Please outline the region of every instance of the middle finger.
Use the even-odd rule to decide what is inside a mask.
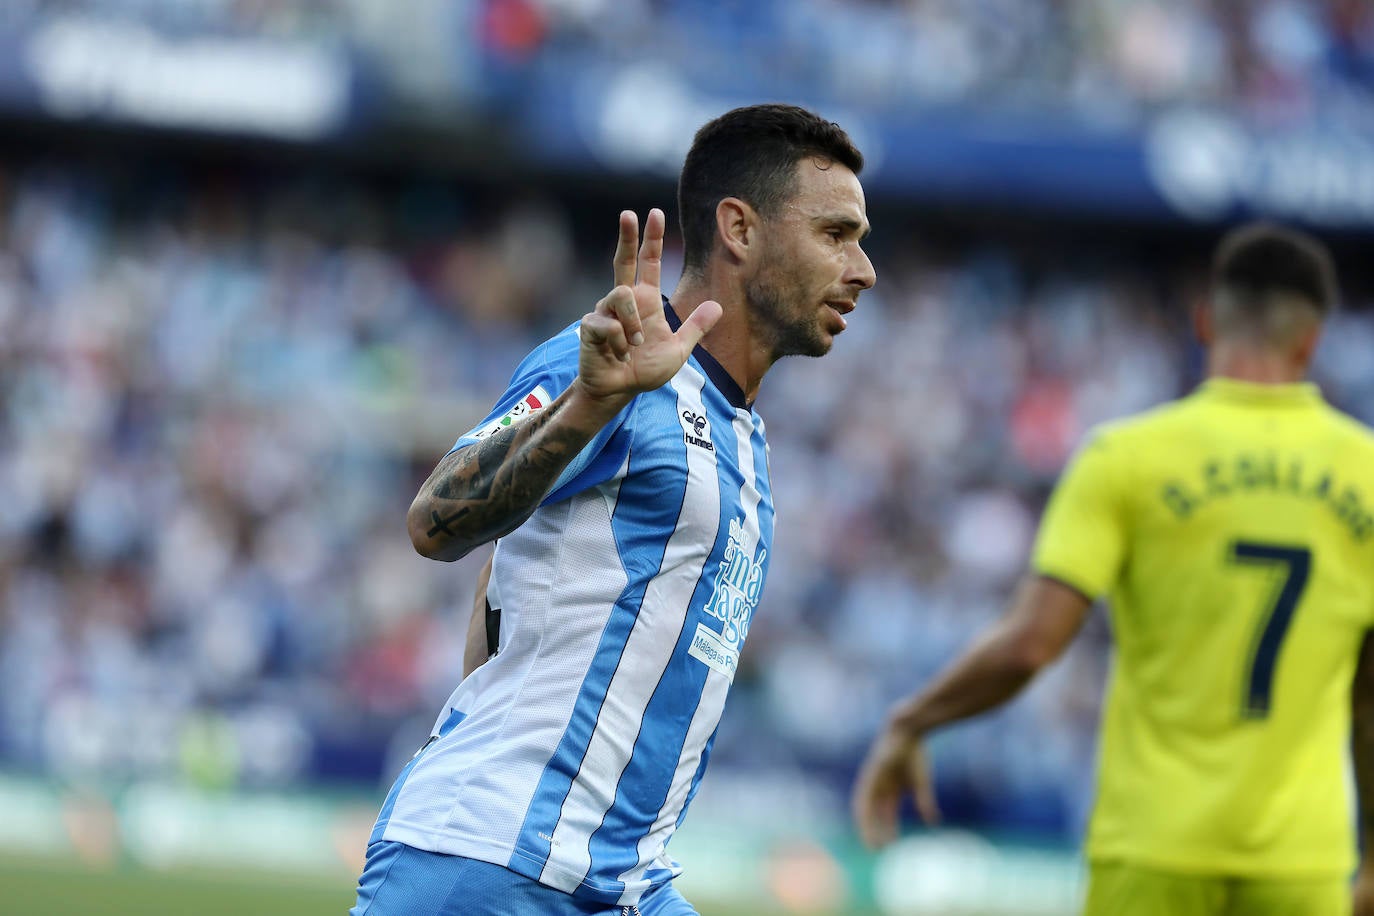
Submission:
[[[619,234],[614,260],[614,285],[632,287],[635,283],[637,263],[636,248],[638,244],[638,216],[631,210],[621,211],[619,219]]]

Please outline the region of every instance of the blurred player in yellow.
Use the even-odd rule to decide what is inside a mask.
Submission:
[[[1208,351],[1207,381],[1183,399],[1095,430],[1062,476],[1043,518],[1030,570],[1005,615],[926,688],[894,707],[860,772],[852,799],[856,822],[866,842],[877,846],[896,836],[899,802],[909,793],[928,823],[939,818],[922,743],[931,730],[1004,704],[1068,647],[1097,597],[1108,596],[1116,654],[1105,702],[1096,801],[1085,846],[1090,869],[1085,913],[1096,916],[1345,916],[1374,916],[1374,860],[1361,865],[1352,891],[1355,851],[1347,763],[1351,739],[1363,830],[1374,831],[1374,650],[1365,641],[1374,620],[1374,434],[1324,403],[1315,385],[1303,381],[1337,288],[1329,255],[1316,239],[1269,224],[1253,224],[1230,233],[1216,251],[1209,300],[1195,311],[1196,331]]]

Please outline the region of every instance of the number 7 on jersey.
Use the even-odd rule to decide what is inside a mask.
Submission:
[[[1242,709],[1242,717],[1252,719],[1266,718],[1270,713],[1272,685],[1279,651],[1309,578],[1311,567],[1311,551],[1305,547],[1285,546],[1236,540],[1231,545],[1228,558],[1230,563],[1249,566],[1282,567],[1284,574],[1282,585],[1276,590],[1253,644]]]

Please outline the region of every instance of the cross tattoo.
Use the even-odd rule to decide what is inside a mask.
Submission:
[[[455,532],[448,527],[448,524],[458,519],[467,513],[469,509],[463,508],[446,518],[441,517],[437,510],[431,511],[431,518],[435,525],[427,532],[427,536],[432,537],[441,532],[450,536],[455,536]]]

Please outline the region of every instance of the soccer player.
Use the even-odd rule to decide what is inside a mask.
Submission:
[[[358,890],[355,916],[494,916],[498,914],[687,916],[695,912],[672,886],[680,870],[665,849],[698,786],[767,571],[774,521],[763,420],[751,408],[763,375],[779,357],[826,354],[875,273],[859,242],[869,229],[861,184],[862,156],[838,126],[793,106],[761,105],[731,111],[699,129],[680,174],[679,199],[684,245],[684,276],[669,299],[659,293],[665,214],[650,210],[640,245],[636,216],[621,213],[612,289],[587,316],[528,355],[491,413],[460,439],[421,488],[407,516],[412,541],[425,556],[449,561],[498,538],[484,604],[499,610],[498,646],[455,690],[436,722],[430,741],[402,771],[381,809]]]
[[[1305,235],[1262,222],[1235,230],[1223,240],[1214,258],[1209,301],[1194,312],[1196,331],[1208,351],[1207,380],[1187,398],[1097,429],[1064,472],[1042,520],[1031,568],[1005,615],[927,687],[894,707],[860,770],[852,798],[856,825],[871,846],[894,838],[900,800],[909,793],[927,823],[939,817],[922,743],[932,730],[1007,702],[1067,647],[1097,597],[1108,594],[1116,657],[1105,702],[1097,796],[1085,846],[1090,868],[1086,912],[1095,916],[1323,916],[1350,913],[1354,848],[1346,774],[1354,694],[1354,755],[1366,830],[1374,821],[1374,651],[1362,647],[1374,619],[1374,435],[1327,405],[1304,376],[1336,293],[1332,262],[1320,243]],[[1370,899],[1367,865],[1356,882],[1356,900]]]

